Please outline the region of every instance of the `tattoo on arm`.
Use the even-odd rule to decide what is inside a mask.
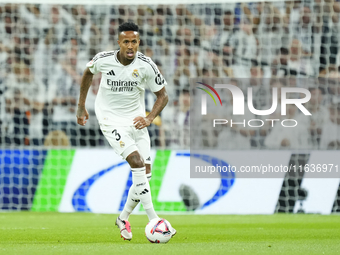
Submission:
[[[93,78],[93,75],[89,69],[90,68],[86,68],[82,77],[80,91],[79,100],[78,104],[81,105],[85,105],[85,103],[88,91],[90,86],[91,86]]]
[[[157,99],[154,104],[153,108],[149,115],[146,117],[148,118],[152,121],[157,117],[164,108],[168,102],[168,96],[165,87],[163,87],[160,91],[156,92],[155,93],[157,97]]]

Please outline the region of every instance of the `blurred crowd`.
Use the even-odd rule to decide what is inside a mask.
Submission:
[[[141,42],[140,51],[153,59],[168,82],[169,103],[155,123],[149,129],[153,146],[172,148],[188,148],[190,143],[190,106],[189,79],[196,77],[233,79],[238,87],[238,79],[243,78],[269,81],[251,84],[255,95],[253,99],[255,109],[268,109],[272,87],[293,86],[294,80],[313,78],[313,82],[305,87],[311,91],[312,98],[306,107],[313,113],[312,118],[301,120],[301,124],[293,135],[285,130],[280,130],[280,126],[266,127],[255,131],[250,128],[234,128],[226,127],[215,132],[209,138],[210,147],[236,149],[285,148],[340,149],[340,89],[338,80],[340,69],[339,47],[340,43],[340,2],[332,0],[317,0],[313,1],[300,1],[218,4],[163,5],[136,5],[104,6],[98,5],[0,4],[0,146],[91,146],[108,146],[99,129],[94,112],[94,102],[101,76],[96,75],[88,95],[86,106],[90,114],[90,120],[85,127],[77,126],[75,117],[81,77],[86,64],[97,52],[117,50],[118,25],[125,21],[133,21],[139,25]],[[146,92],[146,110],[151,111],[155,97],[151,92]],[[287,112],[291,118],[300,118],[299,111],[292,109]],[[232,142],[227,145],[218,143],[226,139]]]

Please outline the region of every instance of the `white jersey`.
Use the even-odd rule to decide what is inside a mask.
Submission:
[[[90,71],[94,74],[101,72],[102,76],[99,89],[95,103],[95,110],[97,118],[100,124],[120,126],[128,126],[133,125],[133,118],[140,116],[145,117],[145,111],[144,92],[147,85],[152,92],[157,92],[165,86],[166,82],[156,66],[152,60],[141,53],[137,52],[134,60],[129,65],[125,66],[120,63],[117,57],[118,51],[102,52],[97,54],[87,65]]]

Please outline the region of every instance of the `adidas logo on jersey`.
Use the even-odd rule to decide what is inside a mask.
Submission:
[[[111,75],[115,76],[115,74],[113,70],[111,70],[111,71],[107,73],[107,75]]]

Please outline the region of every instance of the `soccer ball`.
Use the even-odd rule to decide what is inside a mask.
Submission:
[[[152,220],[146,225],[145,232],[146,238],[152,243],[167,243],[171,238],[171,229],[172,229],[171,225],[167,220],[160,218],[156,218]]]

